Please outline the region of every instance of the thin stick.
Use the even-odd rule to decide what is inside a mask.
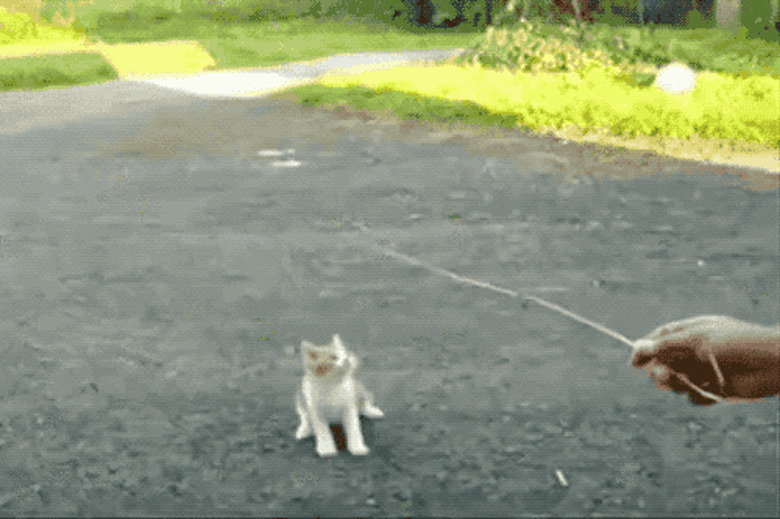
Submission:
[[[418,266],[437,274],[454,280],[458,282],[491,290],[515,298],[522,296],[516,291],[500,287],[487,283],[464,277],[442,268],[434,266],[407,255],[381,247],[372,246],[375,252],[401,260],[411,265]],[[536,296],[524,295],[523,299],[532,301],[595,329],[630,346],[634,351],[638,348],[635,342],[601,324],[581,316],[556,304],[547,301]],[[721,402],[723,398],[701,388],[688,379],[684,374],[678,374],[679,378],[692,389],[698,393],[717,402]],[[721,389],[724,384],[723,376],[713,358],[712,360]],[[353,224],[362,231],[371,232],[362,224]]]
[[[495,286],[491,284],[460,276],[454,273],[438,267],[430,265],[419,260],[398,252],[386,249],[377,249],[381,254],[399,259],[411,265],[423,267],[430,271],[462,283],[484,288],[516,298],[521,296],[517,291]],[[558,305],[537,297],[529,295],[525,295],[521,298],[525,300],[530,300],[569,317],[577,321],[587,325],[636,349],[634,342],[622,335],[596,322],[581,316]]]
[[[427,264],[421,261],[401,253],[386,249],[377,249],[378,252],[384,255],[400,259],[412,265],[422,267],[428,270],[461,283],[470,284],[481,288],[485,288],[515,298],[519,296],[518,292],[508,289],[498,287],[489,283],[463,277],[444,269]]]
[[[676,376],[686,384],[697,392],[701,395],[705,397],[713,400],[719,402],[723,401],[723,398],[719,396],[709,392],[701,388],[695,384],[684,374],[675,372]]]
[[[636,349],[635,343],[621,334],[606,327],[598,323],[583,317],[558,305],[534,296],[524,296],[524,299],[531,300],[541,305],[551,309],[589,326],[628,345],[634,349]]]
[[[723,391],[725,386],[725,379],[720,369],[714,354],[710,351],[708,356],[710,361],[718,380],[720,390]]]

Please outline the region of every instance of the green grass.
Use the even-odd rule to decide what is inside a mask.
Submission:
[[[541,72],[532,74],[470,66],[439,65],[377,71],[351,76],[334,76],[321,79],[318,85],[300,87],[292,91],[305,105],[347,105],[359,110],[390,110],[401,118],[447,122],[454,121],[483,125],[522,126],[535,130],[565,130],[572,127],[586,133],[595,130],[629,138],[640,136],[665,137],[676,139],[700,138],[755,143],[764,146],[775,146],[780,138],[780,130],[776,116],[780,81],[764,75],[742,78],[720,73],[704,73],[699,76],[696,91],[682,96],[668,95],[657,89],[630,85],[612,70],[596,67],[583,74],[571,72]]]
[[[763,146],[775,146],[780,138],[777,114],[780,91],[780,45],[766,41],[745,39],[743,32],[735,37],[718,30],[641,29],[628,27],[551,25],[535,22],[487,32],[466,56],[455,60],[459,66],[420,67],[370,72],[361,75],[323,78],[317,87],[303,87],[293,91],[305,104],[348,105],[357,109],[390,110],[402,118],[448,121],[455,120],[486,125],[512,125],[512,120],[525,127],[541,131],[573,128],[585,133],[594,130],[628,138],[646,136],[679,139],[702,138],[753,143]],[[699,71],[696,90],[690,95],[671,96],[651,87],[658,67],[673,61],[686,61]],[[694,54],[696,61],[684,58]]]
[[[777,119],[780,95],[780,48],[778,44],[714,30],[645,29],[599,25],[582,27],[545,25],[537,22],[488,32],[456,66],[419,67],[370,72],[361,75],[323,78],[318,85],[297,88],[292,92],[305,104],[325,106],[350,106],[359,110],[391,111],[401,118],[447,122],[455,120],[473,124],[509,126],[516,125],[538,131],[551,131],[587,141],[587,134],[646,144],[649,138],[662,148],[671,140],[711,149],[736,142],[759,154],[780,144],[780,125]],[[699,71],[696,88],[692,94],[671,96],[651,87],[658,67],[672,61],[685,61]]]
[[[375,90],[367,87],[355,86],[339,88],[314,84],[294,88],[292,92],[304,106],[349,106],[358,110],[384,111],[389,110],[402,118],[446,123],[459,122],[467,124],[495,125],[506,128],[516,127],[519,119],[516,115],[496,113],[475,103],[467,101],[455,101],[439,98],[423,96],[389,90]]]
[[[116,74],[112,67],[98,54],[90,53],[78,53],[79,54],[43,56],[4,59],[0,60],[0,90],[33,90],[66,87],[76,85],[99,83],[111,80],[116,78]]]
[[[406,49],[461,48],[470,46],[479,37],[472,34],[411,34],[382,25],[345,21],[292,20],[275,24],[268,22],[253,24],[238,24],[231,26],[216,38],[205,38],[200,40],[217,60],[219,67],[232,67],[267,66],[291,61],[308,60],[328,56],[333,54],[376,51],[401,51]]]
[[[178,40],[197,40],[216,58],[219,68],[236,68],[274,65],[291,61],[308,60],[340,53],[367,51],[398,51],[407,49],[454,48],[468,47],[479,37],[478,29],[469,26],[453,30],[414,30],[389,24],[392,10],[386,12],[394,0],[373,1],[371,7],[378,6],[373,14],[345,13],[343,5],[352,11],[361,10],[356,2],[333,0],[266,0],[262,2],[248,0],[210,1],[181,0],[181,12],[174,14],[164,0],[93,0],[74,7],[79,27],[84,27],[87,35],[109,43]],[[47,0],[42,14],[51,18],[59,4],[53,0]]]
[[[135,23],[113,23],[102,25],[88,32],[108,43],[127,42],[159,41],[168,39],[197,40],[216,58],[219,68],[233,68],[274,65],[291,61],[309,60],[334,54],[367,51],[400,51],[406,49],[459,48],[471,46],[479,36],[472,33],[412,33],[368,20],[348,19],[294,19],[275,22],[270,21],[225,23],[200,17],[188,19],[184,17],[168,19],[139,28]]]

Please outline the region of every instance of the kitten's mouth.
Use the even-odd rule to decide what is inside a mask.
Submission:
[[[318,376],[322,376],[329,372],[332,368],[332,366],[330,365],[318,365],[315,369],[315,374]]]

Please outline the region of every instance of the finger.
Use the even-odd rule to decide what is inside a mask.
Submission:
[[[689,401],[697,405],[704,405],[708,406],[723,400],[719,395],[708,392],[692,382],[685,374],[675,372],[665,367],[661,367],[662,369],[655,371],[659,373],[656,385],[661,389],[674,391],[674,392],[687,395]]]
[[[664,366],[652,363],[643,367],[648,370],[648,375],[653,381],[657,388],[661,390],[668,391],[673,389],[670,383],[670,371]]]
[[[647,338],[635,340],[633,344],[633,352],[630,361],[635,367],[643,367],[648,363],[652,361],[656,358],[656,348],[658,344],[658,341]]]
[[[656,354],[654,350],[650,349],[636,349],[633,353],[630,360],[631,364],[636,367],[643,367],[654,360],[656,358]]]
[[[711,315],[701,315],[667,323],[653,330],[647,337],[656,340],[671,335],[690,333],[698,333],[742,326],[742,322],[736,319],[727,316]]]
[[[663,365],[664,370],[663,373],[663,385],[670,390],[678,393],[685,394],[689,392],[690,386],[684,383],[681,376],[676,372]]]
[[[634,352],[631,358],[632,364],[639,367],[655,359],[664,364],[671,365],[670,362],[677,362],[695,357],[702,339],[695,337],[682,336],[676,337],[677,336],[657,340],[646,338],[639,339],[633,343]]]
[[[685,374],[679,373],[675,373],[674,376],[678,381],[686,386],[686,391],[691,402],[700,405],[711,405],[722,401],[723,397],[717,394],[707,391],[691,381]]]
[[[671,336],[659,342],[654,349],[656,358],[660,363],[664,364],[677,371],[701,363],[697,354],[702,342],[702,336],[689,336]]]
[[[701,406],[705,406],[709,407],[718,402],[718,400],[715,400],[708,396],[702,395],[695,391],[688,391],[687,394],[689,402],[696,405]]]

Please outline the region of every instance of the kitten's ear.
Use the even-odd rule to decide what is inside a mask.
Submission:
[[[332,342],[335,347],[344,351],[345,347],[341,339],[339,334],[334,334]]]

